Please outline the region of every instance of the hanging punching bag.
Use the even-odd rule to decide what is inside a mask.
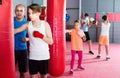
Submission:
[[[15,78],[15,68],[14,64],[15,66],[14,59],[14,50],[13,46],[14,48],[14,44],[13,37],[14,39],[13,28],[13,21],[12,10],[13,6],[12,8],[12,2],[13,4],[12,0],[0,0],[1,1],[0,8],[0,78]]]
[[[98,21],[99,21],[100,17],[100,15],[97,11],[96,13],[95,17],[96,15],[95,20]]]
[[[50,63],[49,74],[53,76],[59,76],[63,74],[65,69],[65,46],[66,48],[65,43],[65,1],[67,0],[48,0],[47,3],[47,20],[49,23],[51,27],[53,35],[54,44],[51,46],[50,47]]]

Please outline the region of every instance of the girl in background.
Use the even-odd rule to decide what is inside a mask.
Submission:
[[[81,70],[85,70],[84,69],[81,64],[82,64],[83,50],[83,40],[85,40],[85,36],[84,32],[80,29],[80,24],[78,20],[75,20],[74,23],[74,28],[70,30],[66,30],[66,32],[68,32],[71,36],[71,63],[70,70],[70,74],[74,74],[73,73],[74,68],[73,70],[75,58],[76,51],[77,53],[79,58],[78,63],[77,69]]]

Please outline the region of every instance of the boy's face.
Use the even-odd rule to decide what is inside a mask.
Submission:
[[[39,12],[34,12],[30,9],[28,9],[28,15],[31,21],[33,21],[39,18],[40,14]]]
[[[77,22],[74,23],[74,28],[76,29],[80,29],[80,24]]]

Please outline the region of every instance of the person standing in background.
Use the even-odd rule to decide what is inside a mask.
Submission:
[[[14,35],[15,50],[15,65],[18,65],[18,67],[20,74],[20,78],[27,78],[26,73],[28,70],[28,56],[27,45],[26,41],[30,40],[27,38],[26,37],[27,32],[25,31],[22,32],[18,33]],[[21,27],[23,24],[27,23],[27,20],[24,18],[25,14],[25,6],[21,4],[18,4],[17,6],[16,4],[15,11],[16,16],[14,18],[14,29]]]
[[[92,24],[92,22],[90,22],[90,19],[88,13],[85,13],[84,17],[85,15],[85,18],[81,20],[80,19],[81,24],[81,28],[84,32],[86,36],[86,40],[88,44],[89,48],[89,53],[93,55],[95,54],[92,52],[92,43],[90,38],[89,31],[88,31]],[[93,20],[92,19],[92,21],[93,21]]]
[[[96,27],[101,27],[101,32],[99,38],[98,52],[97,58],[101,58],[101,48],[102,44],[105,45],[106,55],[106,60],[107,62],[110,58],[109,53],[109,36],[110,24],[108,20],[106,15],[102,16],[102,22],[97,24],[96,23]]]
[[[83,50],[83,40],[87,39],[86,38],[84,33],[83,30],[80,29],[80,24],[78,20],[75,20],[74,23],[74,28],[69,30],[66,30],[66,33],[69,33],[71,36],[71,61],[70,70],[70,74],[73,74],[74,70],[73,68],[74,68],[75,55],[77,51],[77,53],[79,58],[78,63],[77,69],[80,70],[84,70],[84,68],[82,66]]]

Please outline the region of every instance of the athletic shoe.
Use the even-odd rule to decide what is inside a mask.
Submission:
[[[89,54],[95,55],[94,54],[92,51],[89,51]]]
[[[77,70],[84,70],[86,69],[82,67],[78,67]]]
[[[69,73],[69,74],[73,74],[73,70],[71,69]]]
[[[106,61],[108,61],[110,58],[111,57],[106,57]]]
[[[100,59],[102,57],[99,55],[98,54],[96,58]]]

